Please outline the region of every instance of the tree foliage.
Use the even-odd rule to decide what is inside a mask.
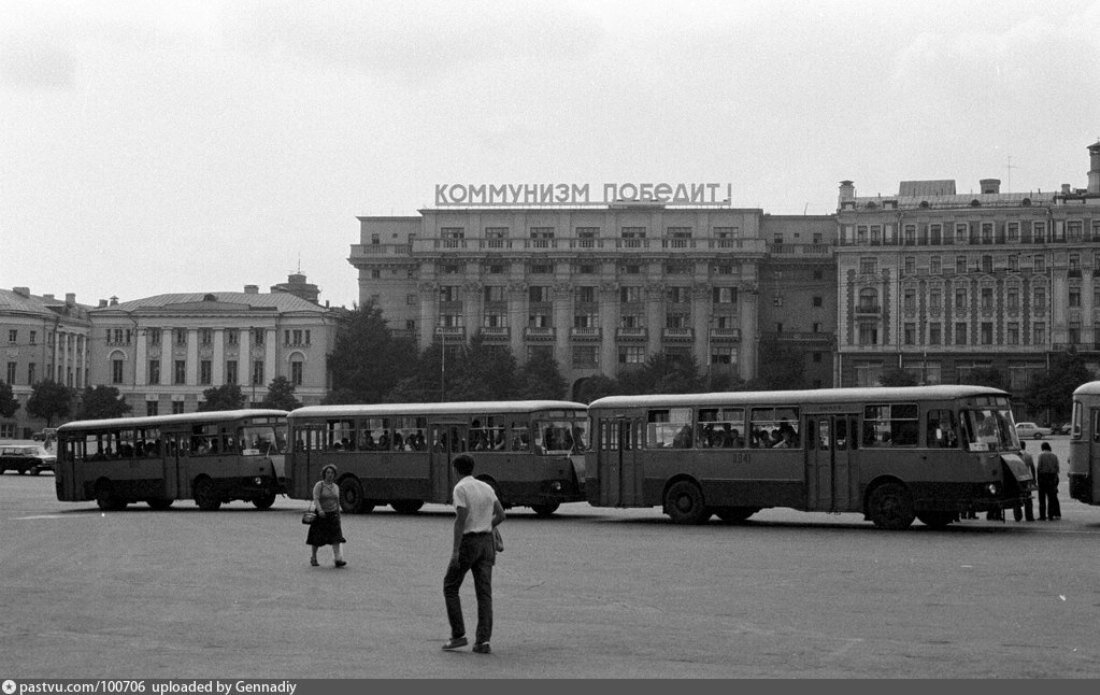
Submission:
[[[486,343],[479,332],[468,344],[456,351],[454,378],[448,380],[446,387],[446,399],[450,401],[474,401],[512,399],[516,391],[516,361],[509,347],[504,345]]]
[[[535,354],[517,371],[515,399],[544,399],[557,400],[566,398],[569,385],[561,372],[558,364],[550,352],[544,353],[540,352]]]
[[[93,387],[89,386],[84,388],[81,394],[80,403],[75,416],[78,420],[101,419],[108,419],[122,417],[132,411],[132,407],[127,402],[116,387],[105,385]]]
[[[219,387],[213,387],[203,391],[204,401],[199,403],[198,410],[203,412],[240,409],[245,406],[246,398],[239,385],[235,384],[226,384]]]
[[[799,351],[775,341],[762,341],[759,348],[758,361],[758,376],[749,383],[750,388],[757,390],[781,390],[805,388],[804,366],[803,357]]]
[[[43,380],[33,386],[31,395],[28,400],[26,405],[28,413],[33,416],[45,419],[47,427],[52,427],[55,418],[60,420],[68,416],[72,411],[73,402],[75,395],[74,389],[52,380]]]
[[[918,378],[910,371],[900,368],[894,368],[884,371],[879,381],[882,386],[898,387],[899,386],[914,386],[919,384]]]
[[[611,395],[616,395],[621,393],[620,386],[616,379],[600,374],[585,379],[580,383],[574,396],[575,400],[586,404],[603,397]]]
[[[385,401],[388,393],[404,379],[414,375],[418,364],[415,343],[410,339],[394,337],[382,315],[382,310],[369,302],[348,313],[338,326],[333,350],[328,359],[328,365],[332,375],[334,391],[340,393],[345,402],[374,403]]]
[[[13,390],[10,384],[0,381],[0,417],[11,418],[21,406],[18,400],[14,397]]]
[[[1073,391],[1082,384],[1092,381],[1095,377],[1088,369],[1083,358],[1075,352],[1067,352],[1052,357],[1050,369],[1033,378],[1024,394],[1024,401],[1029,411],[1033,413],[1044,412],[1049,422],[1063,422],[1069,419],[1071,412]]]
[[[261,407],[265,408],[291,411],[303,405],[295,396],[295,387],[286,376],[277,376],[268,386],[268,392],[261,403]]]
[[[693,356],[659,352],[652,356],[639,368],[624,372],[618,379],[622,393],[633,394],[660,393],[696,393],[708,390],[707,381],[701,373],[697,362]]]

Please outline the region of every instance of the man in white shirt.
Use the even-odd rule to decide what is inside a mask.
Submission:
[[[443,645],[443,650],[453,650],[468,644],[459,594],[466,572],[472,570],[478,609],[478,621],[473,652],[487,654],[491,652],[490,643],[492,628],[492,602],[491,579],[496,552],[493,529],[505,520],[505,513],[491,486],[473,477],[474,459],[464,453],[451,461],[460,478],[453,491],[453,500],[456,513],[452,554],[444,580],[444,595],[452,638]]]

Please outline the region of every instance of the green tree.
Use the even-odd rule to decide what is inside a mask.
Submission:
[[[805,389],[804,366],[803,357],[801,353],[776,341],[761,341],[758,357],[759,370],[757,378],[751,381],[749,387],[758,390]]]
[[[1080,385],[1096,379],[1087,367],[1083,358],[1075,352],[1068,352],[1052,356],[1050,369],[1032,379],[1024,394],[1024,401],[1030,413],[1044,413],[1044,422],[1065,422],[1070,418],[1073,392]]]
[[[72,388],[51,380],[43,380],[33,386],[31,395],[26,404],[28,414],[45,419],[47,427],[51,427],[55,418],[62,419],[66,417],[71,413],[75,392]]]
[[[558,364],[550,351],[544,352],[540,351],[530,357],[526,363],[519,369],[516,379],[516,399],[545,399],[556,400],[566,398],[569,385],[561,372]]]
[[[290,411],[302,407],[302,403],[295,397],[295,387],[286,376],[277,376],[268,386],[268,393],[261,402],[261,407],[266,408]]]
[[[204,400],[198,405],[198,410],[203,412],[227,410],[236,410],[244,408],[247,399],[238,384],[226,384],[219,387],[213,387],[203,391]]]
[[[516,392],[516,361],[509,346],[485,342],[480,332],[470,340],[469,344],[458,350],[453,378],[448,378],[446,399],[451,401],[467,400],[471,401],[512,399]]]
[[[637,394],[652,393],[698,393],[706,390],[706,379],[701,375],[698,364],[693,356],[659,352],[649,358],[641,368],[625,372],[619,378],[619,383],[625,393]]]
[[[879,381],[882,386],[916,386],[919,382],[917,378],[912,372],[901,368],[893,368],[884,371]]]
[[[413,375],[418,361],[409,357],[417,354],[415,344],[411,339],[394,337],[382,315],[382,310],[369,303],[348,313],[338,325],[334,348],[327,360],[334,386],[346,399],[352,393],[353,402],[374,403],[383,401],[388,393],[402,380]]]
[[[21,406],[18,400],[14,397],[13,390],[10,384],[0,381],[0,417],[11,418]]]
[[[994,367],[981,367],[972,369],[965,383],[972,385],[985,386],[1006,390],[1008,389],[1008,382],[1003,372]]]
[[[621,393],[621,387],[616,379],[601,374],[586,378],[579,384],[574,395],[575,399],[580,402],[587,404],[602,397]]]
[[[80,399],[80,403],[75,415],[76,419],[82,420],[97,419],[108,419],[121,417],[131,412],[132,408],[127,402],[116,387],[104,385],[93,387],[89,386],[84,388]]]

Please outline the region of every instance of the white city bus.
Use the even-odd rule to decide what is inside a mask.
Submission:
[[[401,513],[415,513],[425,502],[448,503],[456,480],[451,461],[455,455],[468,451],[476,459],[475,477],[490,482],[505,506],[530,506],[539,516],[551,516],[562,503],[584,501],[584,452],[587,446],[587,418],[584,404],[566,401],[534,400],[397,404],[307,406],[294,410],[288,417],[291,450],[288,457],[289,496],[308,500],[324,466],[331,463],[338,467],[342,509],[346,512],[368,512],[386,503]]]
[[[844,388],[797,391],[741,392],[676,395],[610,396],[589,404],[593,442],[586,462],[588,501],[595,507],[660,507],[676,523],[701,523],[714,514],[727,521],[743,521],[765,507],[787,507],[805,511],[861,512],[880,528],[907,528],[916,517],[929,526],[942,527],[954,521],[961,512],[997,510],[1012,507],[1029,496],[1035,485],[1021,459],[1007,392],[985,387],[944,385],[900,388]]]
[[[286,444],[286,410],[248,409],[68,422],[57,429],[56,495],[59,501],[95,501],[103,510],[119,510],[134,502],[145,502],[154,509],[167,509],[175,500],[192,498],[202,510],[217,510],[225,501],[248,500],[261,510],[271,507],[277,495],[285,491],[284,453]]]
[[[1097,469],[1100,464],[1100,381],[1092,381],[1079,386],[1074,392],[1072,398],[1072,411],[1068,469],[1069,493],[1071,498],[1090,505],[1100,505],[1100,473]]]

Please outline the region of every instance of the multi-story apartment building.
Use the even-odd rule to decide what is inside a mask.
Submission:
[[[851,181],[841,182],[838,211],[839,244],[836,249],[838,283],[837,380],[838,385],[873,385],[885,369],[904,368],[924,383],[965,383],[968,373],[979,368],[995,368],[1007,377],[1012,391],[1020,394],[1034,375],[1047,368],[1050,354],[1074,348],[1096,367],[1100,365],[1100,142],[1091,145],[1087,189],[1073,189],[1067,184],[1057,193],[1001,192],[999,179],[982,179],[979,193],[960,194],[951,180],[901,182],[897,196],[858,197]]]
[[[787,216],[764,214],[760,232],[766,244],[767,253],[760,270],[759,338],[761,342],[761,360],[767,359],[766,350],[773,345],[790,350],[802,356],[803,382],[812,388],[833,386],[833,357],[835,349],[837,279],[834,253],[837,229],[835,216]]]
[[[360,301],[379,305],[393,330],[406,331],[423,347],[436,339],[466,341],[479,332],[486,340],[508,345],[521,362],[542,350],[554,356],[571,384],[597,374],[613,376],[659,352],[690,354],[705,368],[750,379],[756,373],[758,305],[761,266],[768,252],[761,234],[761,210],[723,207],[675,207],[657,203],[609,204],[605,207],[424,209],[415,217],[360,217],[360,243],[352,246],[349,261],[359,272]]]
[[[22,404],[12,418],[0,418],[0,439],[27,438],[46,424],[43,420],[31,417],[25,408],[34,384],[42,380],[50,379],[74,388],[82,388],[88,383],[89,341],[90,324],[86,306],[76,303],[75,294],[67,294],[64,300],[57,300],[52,294],[32,295],[28,287],[17,287],[11,290],[0,290],[0,338],[4,347],[4,370],[0,379],[12,387],[13,394]]]
[[[88,312],[91,325],[88,383],[116,386],[138,415],[192,412],[198,408],[204,390],[226,384],[239,384],[252,405],[261,402],[267,393],[267,387],[277,376],[284,376],[294,385],[296,398],[306,404],[319,404],[328,390],[327,356],[335,341],[336,312],[288,291],[302,288],[308,297],[316,297],[315,287],[305,282],[305,277],[292,275],[288,284],[273,286],[270,294],[261,294],[256,285],[246,285],[243,292],[165,294],[126,302],[104,301]]]

